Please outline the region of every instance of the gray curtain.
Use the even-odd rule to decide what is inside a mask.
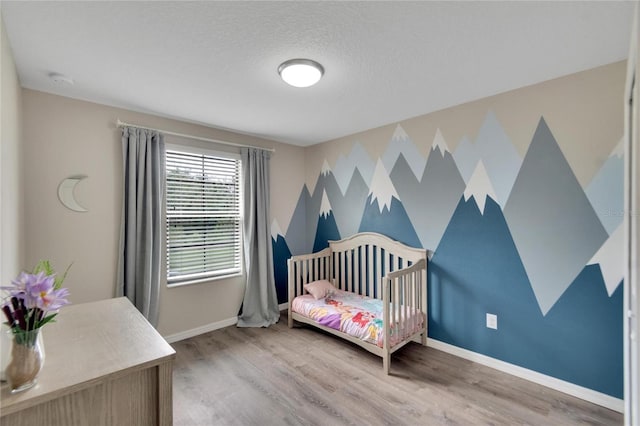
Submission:
[[[238,327],[267,327],[278,322],[280,314],[278,306],[274,277],[272,248],[269,221],[270,197],[269,193],[270,183],[270,152],[252,148],[242,148],[241,153],[244,178],[244,221],[243,225],[244,253],[246,280],[245,294],[241,314],[238,320]]]
[[[156,131],[125,127],[122,132],[123,172],[124,177],[119,259],[116,295],[128,297],[153,326],[157,326],[161,267],[161,214],[163,207],[165,172],[165,152],[163,135]]]

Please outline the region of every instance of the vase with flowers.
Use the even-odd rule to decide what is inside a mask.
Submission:
[[[13,281],[11,286],[0,287],[8,294],[1,308],[6,318],[12,337],[11,360],[4,372],[13,393],[28,389],[35,385],[37,377],[44,363],[44,349],[42,341],[41,328],[54,320],[59,309],[69,303],[66,298],[69,294],[68,289],[61,287],[69,267],[61,277],[56,274],[48,261],[40,261],[31,273],[23,272]]]

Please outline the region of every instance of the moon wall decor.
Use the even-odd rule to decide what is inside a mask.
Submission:
[[[74,195],[74,191],[75,187],[79,182],[88,177],[85,175],[73,175],[65,179],[59,184],[58,189],[58,197],[60,201],[63,205],[71,210],[78,212],[87,212],[88,210],[79,204],[76,200]]]

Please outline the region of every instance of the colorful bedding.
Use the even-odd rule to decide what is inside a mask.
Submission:
[[[292,302],[292,311],[311,319],[319,324],[342,332],[367,342],[383,347],[384,330],[383,321],[383,307],[382,300],[374,299],[348,292],[337,290],[332,294],[323,299],[316,299],[309,294],[296,297]],[[410,329],[399,332],[397,328],[398,319],[391,325],[390,348],[410,335],[420,331],[422,327],[423,317],[420,312],[411,311],[405,324],[411,325]]]

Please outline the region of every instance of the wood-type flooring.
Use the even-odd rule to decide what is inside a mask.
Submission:
[[[228,327],[174,343],[177,356],[174,366],[174,424],[178,426],[205,425],[521,425],[621,425],[624,419],[621,414],[479,364],[412,342],[392,356],[390,377],[383,374],[381,359],[355,345],[307,326],[288,327],[284,311],[279,323],[269,328],[246,328]]]

